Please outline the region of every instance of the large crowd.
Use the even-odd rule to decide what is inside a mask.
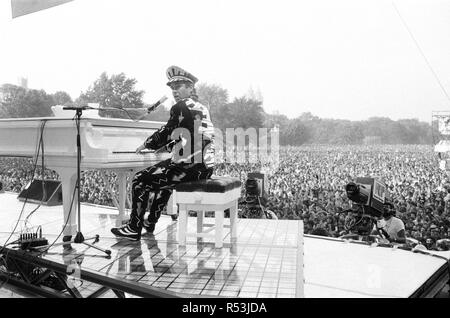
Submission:
[[[391,199],[397,211],[397,216],[405,222],[406,236],[417,240],[429,249],[435,249],[437,240],[444,238],[450,239],[450,179],[445,171],[440,170],[437,156],[432,147],[423,145],[347,146],[311,145],[299,147],[281,147],[279,165],[274,169],[268,171],[269,179],[267,208],[275,213],[279,219],[303,219],[306,233],[338,237],[347,233],[344,224],[346,214],[338,212],[348,210],[352,204],[349,200],[345,191],[345,186],[358,177],[371,176],[382,180],[386,185]],[[228,174],[240,178],[244,182],[248,171],[265,170],[260,164],[219,164],[215,174]]]
[[[341,212],[350,208],[351,204],[345,192],[345,185],[359,177],[368,176],[376,177],[385,182],[398,216],[405,224],[407,237],[417,240],[430,249],[436,249],[436,242],[440,239],[450,239],[450,179],[446,172],[439,169],[438,159],[431,145],[390,145],[356,146],[309,145],[299,147],[280,147],[278,164],[256,161],[240,163],[220,163],[216,165],[215,175],[222,176],[226,175],[239,178],[242,182],[242,198],[246,195],[245,182],[249,172],[262,172],[268,176],[266,209],[271,211],[280,219],[303,220],[306,233],[339,237],[345,233],[345,214]],[[0,158],[0,180],[4,185],[4,190],[18,192],[31,180],[33,169],[32,159],[16,158]],[[108,192],[108,185],[99,171],[87,171],[82,173],[82,201],[95,204],[113,206],[112,192],[116,192],[116,187]],[[245,204],[240,204],[240,217],[251,217]],[[57,179],[57,173],[45,169],[44,178]],[[114,184],[116,176],[113,172],[107,172],[106,177],[110,184]],[[34,172],[38,178],[43,173],[38,169]]]

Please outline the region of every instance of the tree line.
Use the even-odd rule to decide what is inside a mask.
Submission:
[[[374,117],[361,121],[354,121],[338,119],[326,119],[315,116],[309,112],[305,112],[293,120],[280,113],[270,114],[266,113],[263,108],[263,99],[260,92],[255,93],[251,88],[246,95],[230,100],[228,90],[216,84],[200,83],[196,88],[199,101],[210,109],[211,118],[215,126],[223,131],[227,128],[269,128],[278,127],[280,135],[280,144],[285,145],[320,144],[432,144],[440,137],[430,124],[416,119],[402,119],[395,121],[385,117]],[[109,76],[104,72],[91,85],[74,100],[63,90],[50,95],[43,90],[28,89],[10,84],[3,84],[0,88],[0,118],[12,118],[43,117],[52,116],[51,106],[58,105],[69,105],[91,103],[99,103],[101,107],[109,110],[100,110],[100,115],[104,117],[137,119],[138,118],[157,121],[167,121],[170,110],[160,107],[150,114],[146,115],[144,109],[151,106],[143,102],[144,91],[135,89],[137,80],[129,77],[122,73]]]
[[[280,136],[280,144],[297,146],[304,144],[410,144],[429,144],[436,143],[441,137],[435,128],[432,131],[432,124],[421,122],[417,119],[402,119],[395,121],[385,117],[372,117],[367,120],[355,121],[336,119],[325,119],[315,116],[310,112],[305,112],[291,120],[285,115],[279,113],[271,114],[266,113],[262,107],[263,99],[252,91],[244,96],[236,98],[230,102],[227,90],[217,85],[210,85],[203,83],[197,89],[200,102],[209,107],[214,126],[224,130],[228,127],[241,127],[245,129],[251,127],[258,128],[265,127],[269,128],[278,127]]]
[[[291,145],[314,144],[349,144],[353,145],[364,144],[432,144],[441,138],[436,130],[432,130],[431,124],[425,122],[421,122],[417,119],[400,119],[395,121],[385,117],[372,117],[366,120],[358,121],[354,121],[338,119],[324,119],[313,115],[309,112],[306,112],[294,119],[289,119],[283,115],[267,115],[266,119],[267,125],[279,125],[280,129],[280,143]]]

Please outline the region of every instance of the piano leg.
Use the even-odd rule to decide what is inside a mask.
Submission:
[[[77,177],[76,172],[72,169],[68,170],[62,169],[57,170],[57,171],[61,179],[62,188],[63,204],[64,215],[63,226],[63,233],[65,238],[69,236],[75,235],[77,231],[77,204],[78,200],[76,191],[74,191],[76,185]]]
[[[116,220],[116,226],[119,227],[128,221],[129,217],[125,215],[125,207],[127,195],[127,179],[128,171],[120,170],[116,171],[117,175],[118,189],[118,198],[116,198],[116,193],[114,189],[114,185],[110,183],[110,181],[106,175],[104,170],[101,170],[100,173],[104,181],[107,186],[108,191],[111,196],[113,203],[117,208],[119,213]]]
[[[177,213],[176,196],[176,190],[173,190],[166,207],[167,215],[176,215]]]
[[[116,221],[116,226],[118,227],[120,226],[128,220],[128,218],[125,214],[125,206],[127,191],[127,178],[128,172],[124,171],[119,171],[117,172],[118,180],[117,179],[118,183],[119,199],[118,206],[119,213],[118,217]]]

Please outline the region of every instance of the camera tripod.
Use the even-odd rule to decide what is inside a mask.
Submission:
[[[261,200],[261,197],[257,196],[247,196],[245,200],[242,203],[245,208],[245,211],[249,213],[248,214],[247,218],[252,218],[273,219],[277,219],[276,215],[272,212],[266,209],[265,206],[265,200]]]
[[[387,234],[384,230],[377,227],[377,221],[375,217],[368,214],[364,212],[364,207],[358,207],[357,211],[352,209],[345,210],[339,213],[346,213],[347,215],[344,226],[345,230],[351,232],[342,236],[339,238],[346,239],[356,239],[364,241],[375,242],[379,241],[381,239],[386,239]],[[375,235],[371,234],[373,228],[377,228],[376,229],[379,235]]]

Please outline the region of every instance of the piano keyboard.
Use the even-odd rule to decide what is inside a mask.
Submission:
[[[136,152],[134,151],[114,151],[111,153],[116,154],[136,154]],[[156,152],[153,151],[141,151],[141,154],[152,154]]]

